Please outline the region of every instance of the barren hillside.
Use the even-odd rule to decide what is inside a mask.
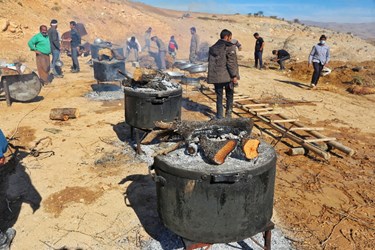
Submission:
[[[190,18],[180,18],[184,12],[164,10],[137,3],[133,3],[129,1],[113,0],[77,0],[55,1],[27,0],[13,1],[5,0],[1,2],[0,17],[0,23],[1,29],[0,40],[1,51],[0,58],[13,60],[24,58],[28,61],[32,60],[33,54],[29,52],[26,43],[38,30],[39,25],[44,24],[48,25],[51,19],[58,19],[60,32],[69,31],[69,21],[74,20],[85,24],[89,35],[83,38],[91,43],[96,36],[120,44],[129,36],[135,34],[143,44],[142,36],[147,27],[152,26],[155,34],[167,42],[171,35],[175,35],[177,41],[180,45],[180,57],[186,57],[190,38],[189,27],[196,26],[202,42],[210,44],[215,42],[221,29],[227,28],[233,32],[234,36],[241,41],[244,46],[244,51],[240,54],[246,58],[252,57],[254,43],[253,32],[259,32],[266,42],[266,48],[265,57],[270,56],[272,49],[284,48],[290,51],[293,56],[299,60],[305,60],[313,44],[317,42],[320,35],[324,33],[328,36],[328,42],[331,47],[333,60],[344,61],[358,61],[373,60],[375,56],[375,47],[356,37],[341,33],[314,27],[310,27],[265,17],[252,17],[241,15],[216,15],[200,13],[193,13]]]

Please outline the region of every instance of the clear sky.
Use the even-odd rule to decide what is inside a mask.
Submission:
[[[194,11],[227,14],[241,13],[242,14],[255,13],[262,10],[265,16],[275,16],[289,20],[296,19],[323,22],[360,23],[358,22],[375,22],[375,0],[290,0],[231,0],[208,0],[204,1],[186,0],[137,0],[134,2],[141,2],[155,6],[165,8],[186,11]]]

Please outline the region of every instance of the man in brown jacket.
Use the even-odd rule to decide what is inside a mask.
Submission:
[[[216,116],[217,119],[223,119],[223,90],[225,87],[226,99],[226,117],[229,118],[231,117],[233,102],[234,84],[237,84],[238,73],[238,67],[236,51],[236,46],[231,42],[232,34],[229,30],[225,29],[220,32],[220,38],[214,45],[209,48],[208,71],[208,83],[214,84],[215,88],[216,98],[217,96],[216,107],[217,111]]]

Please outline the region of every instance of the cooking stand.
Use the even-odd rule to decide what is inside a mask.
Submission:
[[[250,238],[254,243],[260,247],[265,250],[271,250],[271,238],[272,234],[271,232],[274,228],[275,224],[271,221],[270,221],[261,232],[263,233],[264,244],[263,245],[251,237]],[[191,241],[182,237],[181,237],[184,244],[184,249],[186,250],[190,250],[201,249],[206,250],[210,249],[213,244],[207,243],[199,243]]]

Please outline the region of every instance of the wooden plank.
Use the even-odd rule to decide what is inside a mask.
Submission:
[[[279,119],[281,120],[272,120],[269,122],[276,123],[289,123],[297,121],[297,119],[287,119],[283,120]]]
[[[248,109],[251,110],[253,112],[262,112],[267,111],[271,111],[274,109],[271,107],[267,107],[269,108],[260,108],[254,109],[252,108]]]
[[[277,111],[273,110],[275,111],[269,111],[261,112],[257,112],[257,115],[264,115],[262,116],[271,115],[277,115],[281,113],[281,111]]]
[[[328,141],[327,144],[345,153],[350,156],[353,156],[355,152],[354,150],[336,141]],[[318,138],[324,138],[326,137],[322,134],[318,132],[314,131],[306,131],[310,134]],[[294,125],[298,127],[304,127],[304,125],[302,123],[298,122],[293,122]],[[279,116],[285,119],[287,117],[281,114]]]
[[[304,131],[321,131],[325,129],[321,127],[295,127],[290,129],[292,130],[290,131],[301,131],[299,130]]]
[[[337,139],[332,137],[327,137],[325,138],[318,138],[310,139],[306,139],[303,141],[307,143],[314,142],[323,142],[330,141],[334,141]]]
[[[235,99],[234,97],[234,101],[237,102],[246,101],[250,101],[254,99],[249,97],[245,97],[241,99]]]
[[[243,105],[245,108],[252,107],[269,107],[269,104],[247,104]]]

